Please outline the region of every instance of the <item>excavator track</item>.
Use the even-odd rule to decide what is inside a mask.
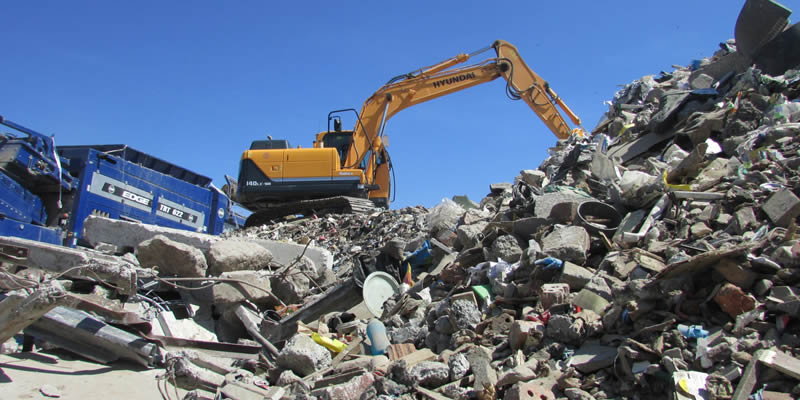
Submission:
[[[297,201],[270,207],[253,212],[247,219],[245,223],[245,228],[255,226],[260,226],[289,215],[309,215],[313,214],[319,216],[332,213],[347,214],[364,214],[372,212],[378,209],[372,201],[368,199],[344,196],[338,196],[329,198]]]

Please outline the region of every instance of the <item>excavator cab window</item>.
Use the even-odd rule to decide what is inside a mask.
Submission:
[[[251,143],[250,150],[258,150],[281,149],[287,149],[291,147],[288,140],[256,140]]]
[[[331,147],[336,148],[340,158],[340,162],[342,163],[342,168],[346,156],[352,142],[352,131],[334,131],[326,133],[323,139],[323,147],[329,148]]]

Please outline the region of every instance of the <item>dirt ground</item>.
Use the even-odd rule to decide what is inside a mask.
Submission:
[[[70,400],[102,400],[121,399],[144,400],[163,399],[158,389],[156,376],[163,373],[163,369],[148,369],[129,362],[116,362],[110,365],[104,365],[81,359],[66,352],[49,351],[33,353],[19,353],[7,355],[0,355],[0,400],[10,400],[23,399],[28,400],[53,399],[43,395],[40,391],[43,385],[49,385],[55,388],[61,399]],[[179,389],[178,393],[180,397],[176,396],[174,388],[169,384],[169,398],[175,400],[185,396],[185,391]]]

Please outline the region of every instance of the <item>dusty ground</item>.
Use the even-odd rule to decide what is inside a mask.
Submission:
[[[162,399],[157,386],[156,376],[163,373],[163,369],[146,369],[138,365],[126,362],[116,362],[111,365],[105,365],[83,360],[63,352],[42,352],[38,353],[20,353],[8,355],[0,355],[0,400],[25,399],[35,400],[50,399],[39,392],[42,386],[48,384],[56,388],[62,400],[101,400],[122,399],[145,400]],[[183,398],[185,391],[179,390],[180,397],[176,397],[174,389],[170,384],[170,399]]]

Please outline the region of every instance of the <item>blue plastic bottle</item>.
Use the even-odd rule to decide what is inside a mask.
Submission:
[[[367,326],[366,332],[371,344],[371,355],[381,355],[385,353],[390,344],[386,334],[386,329],[383,323],[380,320],[372,318]]]
[[[692,326],[680,324],[679,323],[678,328],[679,332],[686,338],[704,338],[708,336],[709,332],[703,329],[703,327],[699,325],[690,325]]]

